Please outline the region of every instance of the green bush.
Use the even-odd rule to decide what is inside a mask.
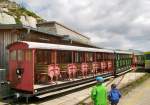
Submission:
[[[22,23],[19,18],[15,18],[16,24],[22,24]]]
[[[22,15],[26,15],[31,16],[35,18],[41,18],[34,13],[30,11],[29,11],[23,7],[19,7],[21,8],[9,8],[9,11],[14,14],[18,17]]]

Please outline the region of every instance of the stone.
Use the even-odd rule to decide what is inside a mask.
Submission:
[[[3,24],[16,24],[16,22],[13,16],[9,15],[5,13],[0,13],[0,23]]]

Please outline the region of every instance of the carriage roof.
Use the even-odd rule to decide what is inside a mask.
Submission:
[[[115,50],[115,53],[124,54],[132,54],[134,53],[130,51],[120,50]]]
[[[110,53],[114,53],[114,51],[113,50],[105,49],[94,48],[86,47],[73,46],[69,45],[54,44],[49,43],[45,43],[35,42],[24,41],[20,41],[18,42],[12,43],[12,44],[8,46],[8,48],[11,47],[13,47],[13,44],[17,43],[20,44],[18,43],[22,44],[21,43],[26,45],[28,49],[48,49],[63,50],[76,51],[80,51],[95,52],[103,52]]]

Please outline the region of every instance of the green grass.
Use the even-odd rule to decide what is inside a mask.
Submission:
[[[0,2],[7,2],[9,0],[0,0]]]
[[[9,8],[7,9],[11,12],[9,14],[13,15],[14,17],[14,15],[18,17],[23,16],[27,16],[25,15],[30,16],[31,16],[37,19],[37,21],[41,21],[42,19],[37,15],[33,12],[29,11],[25,8],[23,7],[19,7],[21,8]]]
[[[16,19],[15,17],[16,24],[22,24],[22,23],[18,17]]]
[[[12,12],[10,13],[18,17],[23,16],[27,16],[25,15],[30,16],[31,16],[37,19],[38,22],[42,22],[44,20],[42,19],[37,15],[33,12],[29,11],[23,7],[20,8],[12,8],[10,9],[9,7],[9,11]]]

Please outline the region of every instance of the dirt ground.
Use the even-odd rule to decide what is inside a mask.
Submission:
[[[133,89],[132,89],[122,97],[118,105],[150,105],[150,78],[149,78],[143,82],[139,85],[137,86]]]

